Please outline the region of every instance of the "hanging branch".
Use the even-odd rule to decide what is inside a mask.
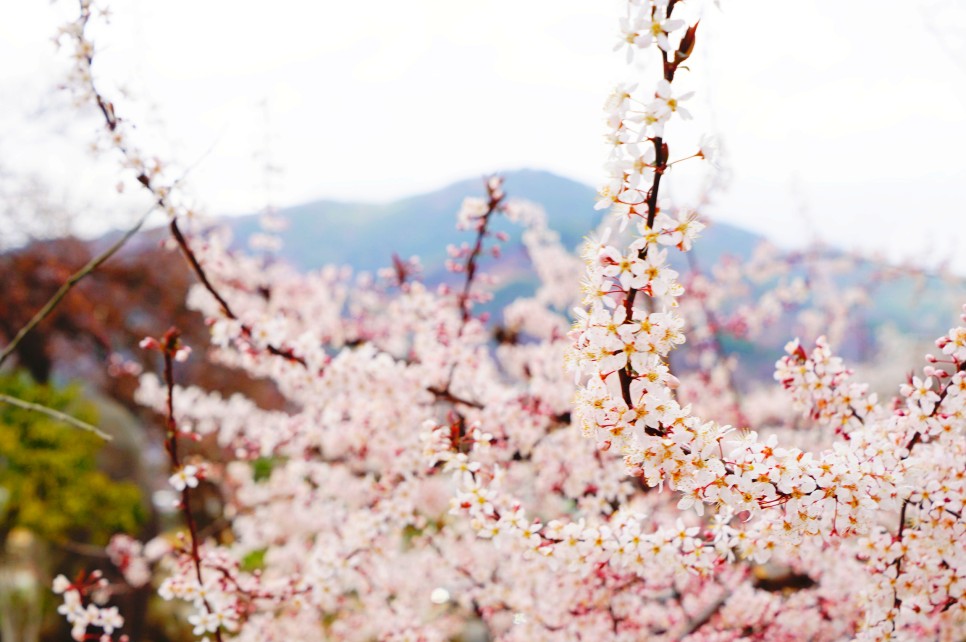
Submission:
[[[88,0],[79,0],[80,14],[72,29],[66,33],[76,41],[76,65],[75,74],[87,95],[97,107],[112,144],[122,155],[127,163],[137,171],[136,179],[152,196],[156,205],[171,215],[170,231],[183,256],[203,287],[215,298],[227,318],[240,321],[223,296],[217,290],[177,224],[177,217],[182,214],[170,199],[171,187],[158,185],[155,179],[162,169],[157,160],[151,168],[146,167],[137,151],[126,142],[122,120],[117,114],[113,103],[96,86],[92,73],[94,45],[87,37],[86,30],[92,16],[92,8]],[[265,351],[306,367],[308,363],[290,349],[268,344]],[[248,338],[252,333],[251,326],[241,323],[242,336]]]

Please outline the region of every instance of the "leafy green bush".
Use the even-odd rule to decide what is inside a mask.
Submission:
[[[48,416],[0,403],[0,541],[5,541],[11,530],[18,527],[28,529],[43,540],[55,542],[69,540],[104,545],[114,532],[136,533],[145,516],[140,490],[134,483],[115,481],[98,469],[97,456],[105,443],[97,436],[78,430]],[[82,400],[76,387],[58,388],[36,384],[25,375],[0,375],[0,391],[27,401],[48,406],[95,424],[98,414],[92,403]]]

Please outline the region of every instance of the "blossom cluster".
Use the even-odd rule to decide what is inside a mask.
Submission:
[[[662,176],[669,168],[665,129],[672,116],[689,117],[678,104],[690,95],[673,90],[677,60],[688,57],[695,33],[690,29],[675,49],[668,41],[640,35],[640,25],[648,24],[665,35],[686,25],[671,18],[675,3],[634,3],[644,16],[623,21],[624,38],[630,47],[655,41],[664,67],[651,103],[633,98],[634,87],[618,86],[608,103],[612,143],[611,180],[601,188],[600,206],[609,207],[622,226],[635,221],[637,234],[622,246],[608,244],[609,235],[586,247],[585,300],[574,325],[573,367],[580,383],[575,410],[584,431],[607,450],[617,445],[629,470],[649,486],[665,486],[679,494],[678,507],[703,515],[709,505],[738,555],[764,563],[776,553],[815,539],[821,547],[873,533],[878,521],[899,515],[898,538],[906,528],[909,483],[915,478],[909,448],[937,433],[933,413],[948,393],[931,390],[943,371],[930,367],[929,377],[913,379],[899,390],[907,405],[889,414],[863,386],[848,381],[849,373],[821,340],[810,358],[797,343],[789,344],[789,356],[779,362],[776,376],[794,395],[794,402],[822,426],[829,426],[846,438],[817,455],[793,446],[779,446],[776,435],[761,440],[757,432],[701,419],[690,405],[680,405],[676,392],[680,382],[671,371],[668,354],[684,340],[683,319],[675,313],[683,290],[668,263],[666,245],[688,251],[694,233],[701,228],[684,215],[675,220],[660,211],[659,191]],[[868,609],[864,636],[891,635],[923,624],[920,605],[905,610],[897,593],[884,612],[882,595],[870,590],[873,606]],[[961,438],[962,423],[945,421],[943,433]],[[950,355],[959,332],[954,330],[938,344]],[[886,568],[868,565],[875,582],[881,582]],[[960,603],[959,595],[941,601],[945,609]],[[942,573],[942,581],[958,582],[958,572]],[[916,585],[936,586],[937,578],[929,576]],[[946,520],[954,522],[962,516],[956,509]],[[942,558],[942,567],[960,567]],[[902,563],[890,566],[897,574]],[[937,540],[950,541],[945,532]]]
[[[124,619],[115,607],[103,606],[110,594],[108,583],[97,570],[73,582],[60,574],[54,579],[52,588],[55,594],[62,595],[63,603],[58,607],[58,611],[71,625],[71,637],[79,642],[95,638],[99,642],[112,642],[114,633],[124,625]],[[101,629],[99,634],[87,633],[90,627]],[[123,635],[118,638],[119,642],[127,642],[127,636]]]

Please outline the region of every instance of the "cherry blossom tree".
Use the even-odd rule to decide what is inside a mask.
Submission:
[[[691,0],[628,0],[616,45],[631,60],[649,59],[648,71],[606,98],[608,176],[598,199],[606,218],[576,258],[560,245],[539,208],[506,196],[500,178],[487,178],[485,198],[468,198],[455,218],[469,240],[449,253],[457,285],[431,287],[419,279],[415,264],[400,260],[374,277],[332,267],[305,274],[234,251],[223,233],[195,234],[193,213],[168,166],[140,148],[137,131],[100,89],[90,31],[101,18],[90,0],[80,0],[80,16],[59,34],[75,61],[70,85],[104,117],[104,144],[169,216],[171,240],[198,278],[187,302],[209,320],[212,361],[273,382],[287,401],[285,410],[263,410],[248,399],[174,384],[179,361],[193,357],[176,327],[141,342],[163,359],[163,371],[142,375],[137,399],[164,417],[163,438],[184,527],[176,536],[144,543],[117,537],[108,551],[131,585],[154,583],[161,598],[175,602],[195,637],[219,640],[728,640],[962,640],[966,634],[966,558],[963,511],[966,489],[966,327],[954,327],[936,343],[940,356],[927,355],[922,370],[881,401],[815,333],[817,325],[837,341],[852,300],[826,293],[825,306],[802,327],[807,342],[790,341],[768,392],[742,385],[722,344],[722,332],[754,332],[803,299],[803,285],[777,258],[759,254],[754,272],[777,274],[766,296],[746,305],[730,305],[726,293],[741,280],[741,270],[690,267],[685,281],[670,259],[700,243],[700,213],[675,207],[661,192],[662,179],[677,163],[713,160],[710,140],[673,157],[675,127],[690,116],[688,66],[699,40],[702,3]],[[542,285],[504,308],[496,343],[478,306],[490,296],[486,265],[507,239],[491,230],[496,216],[517,222]],[[122,627],[121,615],[104,604],[112,589],[97,575],[54,581],[76,639],[115,639]],[[204,487],[218,492],[224,513],[212,527],[199,526],[199,491]],[[688,340],[696,366],[671,357]]]

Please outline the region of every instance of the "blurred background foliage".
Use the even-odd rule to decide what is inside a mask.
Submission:
[[[54,543],[74,541],[103,546],[113,533],[121,532],[136,535],[146,518],[141,491],[135,483],[128,481],[114,481],[98,467],[98,455],[105,442],[95,435],[78,430],[50,417],[9,405],[0,405],[0,537],[5,542],[9,533],[18,526],[31,532],[42,540]],[[67,413],[94,425],[98,420],[95,405],[82,399],[76,386],[61,388],[37,384],[24,374],[0,374],[0,392]]]
[[[67,631],[54,613],[54,598],[48,590],[51,576],[59,571],[72,575],[88,564],[87,554],[104,546],[115,532],[139,535],[149,515],[140,486],[133,481],[113,479],[104,469],[103,458],[112,454],[102,439],[43,414],[0,403],[0,633],[4,642],[31,642],[43,634],[45,639],[66,639]],[[64,412],[91,424],[101,423],[96,405],[84,397],[79,386],[55,386],[36,383],[26,372],[0,373],[0,393]]]

